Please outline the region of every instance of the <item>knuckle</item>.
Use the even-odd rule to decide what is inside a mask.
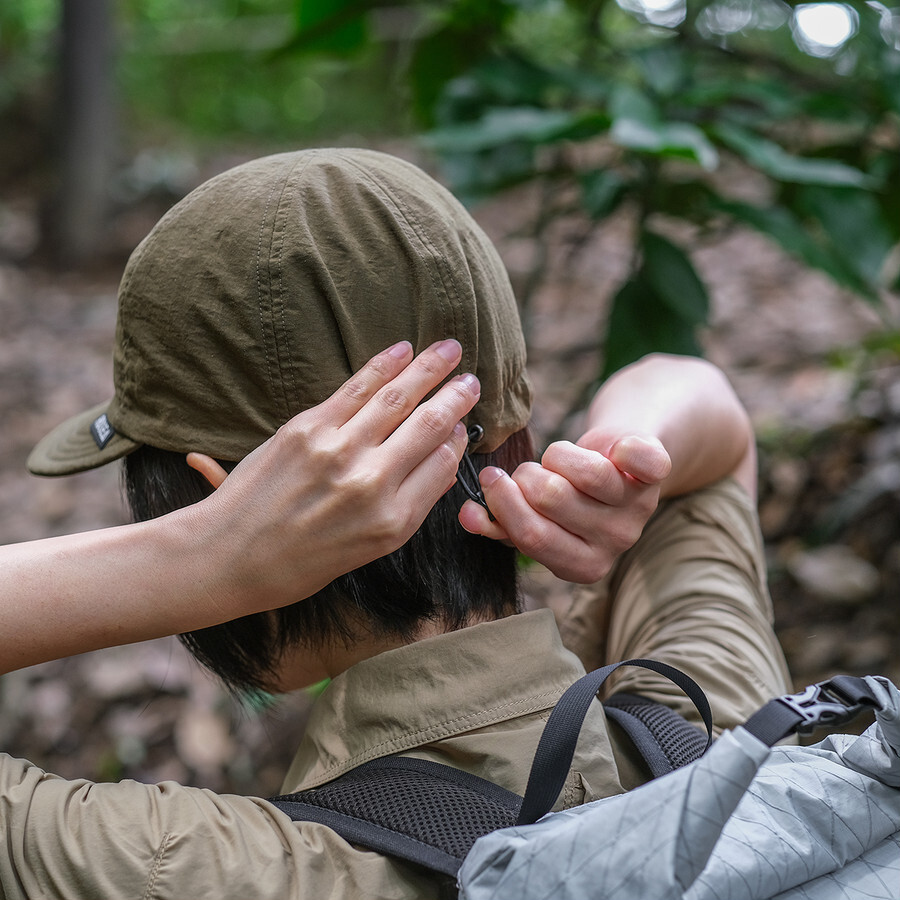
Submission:
[[[273,438],[273,443],[284,446],[292,453],[301,452],[305,454],[312,443],[316,430],[313,426],[301,417],[295,417],[282,425],[277,429]]]
[[[470,409],[474,400],[471,388],[461,381],[451,381],[445,385],[442,391],[449,391],[450,401],[455,408],[464,409]]]
[[[581,583],[592,583],[600,580],[606,576],[612,568],[614,560],[614,556],[605,554],[594,558],[579,571],[578,576],[575,580]]]
[[[360,378],[354,378],[342,384],[340,391],[344,397],[354,402],[363,401],[368,397],[369,391],[367,386]]]
[[[615,526],[610,527],[607,533],[607,544],[612,551],[616,554],[623,552],[635,544],[641,534],[642,528],[635,523],[619,523]]]
[[[539,511],[552,513],[558,510],[564,505],[568,495],[568,482],[560,476],[552,475],[543,479],[539,489],[535,492],[532,503]]]
[[[538,522],[531,522],[524,526],[517,538],[516,543],[521,551],[532,557],[539,558],[549,547],[551,538],[550,529]]]
[[[340,481],[339,488],[347,499],[359,507],[368,509],[371,505],[381,497],[384,491],[386,478],[379,469],[368,467],[357,467],[344,474]]]
[[[607,492],[612,485],[617,472],[613,464],[605,457],[598,453],[592,458],[587,468],[587,474],[594,489],[600,492]]]
[[[436,409],[431,407],[423,407],[420,411],[418,418],[417,424],[420,430],[428,437],[443,435],[447,429],[447,423],[446,416]]]
[[[370,535],[380,546],[387,548],[386,552],[391,552],[411,530],[406,516],[399,511],[386,509],[383,514],[374,519]]]
[[[542,464],[546,467],[558,471],[560,466],[564,466],[567,462],[568,449],[572,447],[572,443],[565,441],[556,441],[548,446],[542,455],[541,460]]]
[[[389,387],[383,390],[380,395],[381,403],[392,412],[405,412],[409,405],[406,395],[398,389]]]
[[[417,364],[424,374],[429,378],[436,381],[443,377],[445,369],[440,358],[430,353],[419,355],[417,360]]]
[[[598,453],[596,458],[591,460],[585,467],[579,476],[584,480],[579,483],[579,488],[595,499],[609,506],[620,506],[624,499],[624,485],[621,474],[615,467],[613,463]]]

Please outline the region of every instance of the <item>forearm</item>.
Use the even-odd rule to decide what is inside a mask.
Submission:
[[[579,444],[606,454],[616,441],[628,435],[643,435],[659,439],[671,458],[671,473],[661,482],[661,496],[675,496],[707,485],[731,473],[753,494],[755,489],[755,454],[753,433],[748,416],[724,374],[715,366],[701,359],[655,354],[619,371],[600,388],[588,412],[588,429]]]
[[[227,620],[242,612],[225,605],[230,593],[221,590],[216,569],[203,565],[203,519],[181,510],[171,516],[145,523],[0,547],[0,631],[5,637],[0,655],[0,674],[51,659],[114,645],[150,639]]]

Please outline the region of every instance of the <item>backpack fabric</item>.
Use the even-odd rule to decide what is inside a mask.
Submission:
[[[742,727],[722,735],[702,759],[630,792],[544,817],[534,825],[506,829],[484,836],[475,843],[459,873],[460,897],[466,900],[601,898],[605,900],[834,900],[896,900],[900,895],[900,691],[885,678],[866,678],[866,683],[878,701],[877,720],[862,736],[836,734],[811,747],[768,747]]]

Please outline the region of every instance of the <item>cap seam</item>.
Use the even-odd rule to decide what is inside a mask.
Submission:
[[[268,193],[258,236],[256,264],[257,310],[262,336],[262,341],[266,364],[266,374],[273,397],[278,397],[282,408],[282,417],[286,416],[287,406],[283,382],[276,384],[275,369],[280,376],[280,367],[277,363],[277,335],[273,320],[266,324],[263,307],[262,260],[263,241],[273,197],[277,189],[275,184]],[[270,326],[272,334],[271,338],[274,345],[270,354],[270,343],[269,332]],[[274,231],[274,215],[270,235]],[[269,289],[270,307],[271,305],[271,285]],[[273,352],[276,362],[273,366],[272,357]]]
[[[442,311],[442,317],[445,322],[449,319],[455,333],[468,329],[459,329],[456,310],[459,300],[454,290],[455,304],[451,299],[441,276],[439,261],[441,257],[434,246],[427,241],[418,222],[410,222],[410,216],[414,217],[412,211],[404,208],[386,191],[380,182],[373,177],[372,173],[358,165],[355,159],[346,160],[381,196],[384,202],[392,207],[402,219],[410,233],[414,236],[420,245],[428,249],[432,265],[427,266],[428,275]],[[450,316],[447,315],[447,301],[450,301]],[[436,273],[441,290],[435,279]],[[468,340],[468,333],[463,336]]]
[[[276,276],[272,276],[271,269],[272,257],[269,258],[270,278],[278,284],[277,301],[278,310],[277,317],[281,326],[281,341],[276,328],[275,337],[276,362],[281,383],[285,406],[283,412],[286,417],[290,418],[294,411],[294,403],[299,393],[292,364],[291,345],[288,337],[290,333],[285,311],[283,277],[284,229],[283,225],[278,231],[279,241],[277,261],[278,267]],[[273,243],[281,214],[284,199],[293,180],[299,180],[299,173],[309,165],[309,159],[298,159],[285,175],[273,215],[271,234]],[[290,383],[290,395],[286,389],[283,360],[287,362],[287,377]],[[273,307],[273,326],[275,317],[274,312],[275,299],[274,294],[270,294]]]

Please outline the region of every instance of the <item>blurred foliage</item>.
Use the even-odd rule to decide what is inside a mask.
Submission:
[[[378,41],[359,42],[353,57],[311,59],[281,52],[297,28],[309,26],[294,0],[196,0],[188,5],[177,0],[123,0],[114,4],[118,37],[117,80],[123,135],[138,136],[142,144],[171,139],[253,142],[301,142],[342,135],[396,134],[409,130],[409,118],[395,84],[397,65],[389,57],[392,45]],[[0,124],[36,118],[52,129],[61,0],[20,0],[0,4]]]
[[[887,316],[885,296],[900,289],[900,12],[877,0],[791,4],[776,0],[452,0],[125,0],[115,5],[119,38],[118,76],[123,133],[140,135],[141,146],[193,138],[290,145],[408,133],[416,123],[455,191],[469,203],[528,182],[540,184],[541,207],[531,230],[539,244],[558,217],[580,213],[591,228],[624,211],[634,226],[630,272],[614,297],[606,325],[604,375],[648,351],[699,352],[698,330],[709,318],[708,290],[691,262],[693,242],[739,223],[759,230],[810,267],[820,270]],[[33,165],[34,143],[25,138],[31,121],[52,137],[57,27],[61,0],[19,0],[0,5],[0,144],[18,143],[21,166]],[[799,25],[810,12],[830,12],[848,26],[847,40],[818,44]],[[521,297],[526,318],[546,255],[539,254]],[[6,164],[4,178],[17,178],[16,165]]]
[[[411,0],[404,7],[419,25],[407,53],[406,76],[415,112],[454,189],[470,202],[524,182],[543,182],[545,203],[535,232],[538,236],[557,216],[572,214],[571,199],[596,224],[625,207],[635,222],[631,273],[614,298],[607,326],[604,375],[651,350],[698,353],[697,330],[708,320],[709,298],[683,238],[742,223],[762,232],[808,266],[824,271],[840,285],[871,303],[886,317],[885,295],[900,288],[898,253],[900,235],[900,12],[876,2],[786,4],[778,0],[719,0],[685,3],[678,0]],[[308,52],[358,52],[377,2],[354,0],[298,0],[298,33],[288,46]],[[812,11],[846,24],[846,39],[818,38],[802,25]]]

